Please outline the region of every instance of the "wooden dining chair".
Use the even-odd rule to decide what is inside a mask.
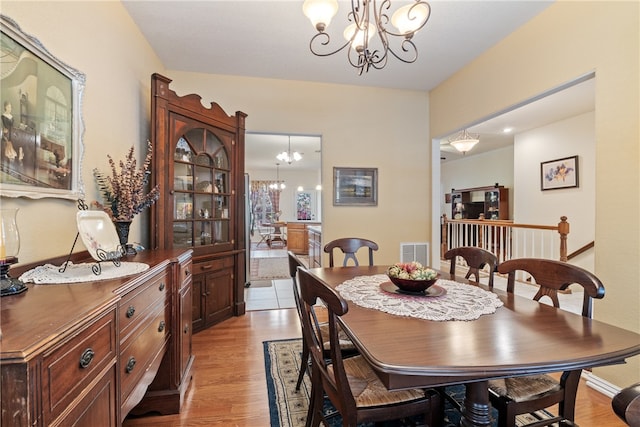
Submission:
[[[491,403],[499,412],[498,427],[515,426],[516,415],[543,409],[559,403],[558,416],[545,421],[547,425],[558,422],[562,425],[573,425],[575,413],[575,403],[577,390],[581,373],[581,369],[562,372],[560,382],[548,375],[540,375],[494,380],[489,381],[489,388]],[[559,308],[558,291],[567,289],[571,284],[579,284],[584,290],[582,315],[591,319],[593,299],[604,298],[605,290],[601,282],[595,275],[584,269],[567,263],[547,259],[523,258],[505,261],[498,266],[498,273],[508,274],[507,292],[514,293],[516,272],[523,271],[528,273],[540,288],[533,299],[537,301],[546,296],[552,300],[553,306]],[[563,325],[550,324],[548,328],[557,328]]]
[[[298,256],[291,251],[288,251],[289,272],[292,278],[293,292],[296,306],[302,329],[302,312],[299,285],[297,279],[297,273],[298,269],[306,269],[306,267],[302,262]],[[303,336],[303,346],[298,378],[296,384],[296,392],[300,389],[305,373],[308,372],[309,362],[309,353],[307,345],[304,342],[304,333]],[[357,354],[357,349],[353,343],[344,332],[340,328],[339,335],[339,342],[343,356],[347,357],[351,355]],[[328,337],[328,322],[319,323],[323,336]],[[324,346],[324,350],[328,357],[329,347],[329,342],[325,340]]]
[[[614,396],[611,403],[614,413],[628,425],[632,427],[636,427],[640,426],[640,383],[636,383],[621,390]]]
[[[327,422],[323,415],[323,401],[325,394],[330,400],[342,417],[342,425],[355,427],[360,422],[379,422],[423,414],[425,425],[435,427],[442,421],[442,402],[440,397],[434,390],[413,389],[397,391],[390,391],[386,389],[371,367],[361,355],[344,358],[340,349],[338,318],[348,312],[347,302],[334,290],[307,270],[299,269],[298,274],[301,298],[303,329],[306,344],[312,360],[312,388],[306,426],[317,427],[321,421]],[[325,336],[318,322],[316,311],[318,301],[326,308],[328,320],[328,337]],[[328,339],[330,345],[329,358],[325,356],[323,344]]]
[[[477,247],[467,246],[469,247],[460,247],[449,249],[444,255],[444,259],[450,260],[450,274],[455,274],[457,263],[457,257],[463,258],[469,268],[464,279],[469,279],[473,274],[475,277],[475,281],[480,283],[480,271],[487,266],[489,275],[488,285],[491,289],[494,284],[494,273],[498,265],[498,259],[494,254],[484,249]]]
[[[377,251],[379,249],[378,244],[370,240],[362,238],[340,238],[327,243],[324,247],[324,252],[329,254],[329,267],[334,267],[334,255],[333,253],[334,249],[340,249],[344,254],[343,266],[347,266],[348,260],[350,259],[354,262],[355,266],[359,266],[359,263],[355,253],[360,249],[364,247],[368,248],[369,261],[369,265],[373,267],[373,251]]]

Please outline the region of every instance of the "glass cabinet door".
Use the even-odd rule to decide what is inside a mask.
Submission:
[[[216,246],[223,246],[231,242],[231,182],[230,159],[224,144],[213,132],[204,128],[196,128],[188,131],[178,139],[174,155],[174,179],[173,241],[174,247],[201,247],[212,246],[214,251]]]

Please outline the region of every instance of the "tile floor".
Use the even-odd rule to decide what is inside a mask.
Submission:
[[[268,287],[245,288],[245,299],[247,311],[295,308],[295,302],[293,297],[292,284],[291,279],[277,279],[272,281],[272,286]],[[564,310],[580,314],[582,309],[583,293],[578,291],[573,291],[572,293],[559,295],[560,305]],[[252,247],[251,257],[282,257],[287,255],[286,249],[255,249]],[[537,286],[523,284],[516,287],[516,294],[531,298],[537,293]],[[506,279],[497,275],[494,278],[494,285],[496,289],[506,290]],[[441,264],[441,269],[445,271],[449,271],[449,265],[446,261]],[[550,304],[549,298],[543,298],[542,302]],[[593,308],[597,310],[597,301]],[[486,281],[481,278],[481,282],[486,283]]]

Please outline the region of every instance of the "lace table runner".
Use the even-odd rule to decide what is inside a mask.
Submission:
[[[112,262],[101,262],[101,275],[95,275],[91,268],[96,263],[89,263],[75,264],[69,262],[65,271],[62,274],[59,270],[61,266],[57,266],[50,264],[39,266],[22,274],[19,279],[24,283],[47,284],[62,284],[88,282],[118,278],[139,273],[145,271],[149,268],[148,264],[136,262],[121,262],[117,268]]]
[[[448,280],[440,279],[434,284],[446,290],[445,294],[441,296],[419,296],[400,294],[385,291],[381,289],[380,285],[385,282],[389,282],[389,278],[384,274],[369,276],[358,276],[335,287],[342,297],[362,307],[375,309],[395,315],[412,317],[436,321],[463,320],[474,320],[485,314],[491,314],[504,304],[497,295],[475,286],[468,285]]]

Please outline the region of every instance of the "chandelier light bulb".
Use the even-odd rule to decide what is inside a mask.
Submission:
[[[363,52],[369,44],[369,43],[372,38],[376,33],[376,28],[372,23],[368,23],[368,29],[363,28],[359,28],[354,22],[346,28],[343,34],[345,39],[350,42],[352,48],[357,52]]]
[[[336,14],[338,10],[338,4],[337,0],[305,0],[303,7],[303,12],[311,22],[313,26],[317,31],[322,32],[328,27],[332,19]]]
[[[398,29],[399,33],[405,35],[407,38],[411,38],[415,32],[421,28],[426,22],[430,14],[430,8],[428,4],[424,3],[412,3],[404,6],[398,9],[392,16],[391,23]]]

